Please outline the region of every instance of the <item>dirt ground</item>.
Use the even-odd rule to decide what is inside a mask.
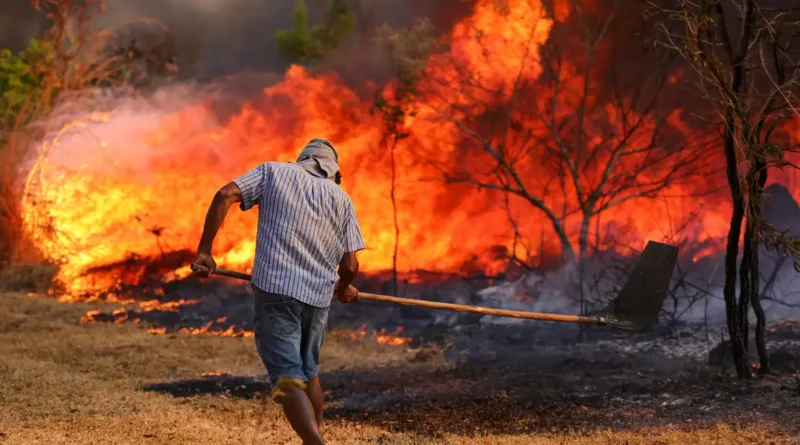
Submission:
[[[578,361],[558,363],[558,370],[536,366],[537,357],[518,356],[517,364],[470,361],[466,365],[447,357],[438,347],[414,348],[380,345],[368,338],[354,341],[331,331],[323,350],[323,383],[327,391],[326,438],[333,444],[797,444],[800,395],[791,376],[783,374],[742,384],[704,369],[683,368],[673,372],[631,367],[629,363],[616,366]],[[49,298],[9,293],[0,295],[0,444],[299,444],[275,404],[263,401],[262,395],[268,388],[251,338],[230,338],[179,333],[163,335],[148,334],[145,323],[81,324],[78,319],[95,306],[59,303]]]

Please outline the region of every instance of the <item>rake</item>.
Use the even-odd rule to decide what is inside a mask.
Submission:
[[[586,316],[509,310],[397,297],[361,292],[357,301],[369,301],[444,310],[475,313],[484,315],[612,327],[628,331],[642,331],[657,323],[659,314],[668,292],[668,287],[678,256],[678,246],[649,241],[639,258],[629,278],[616,297],[607,307],[594,316]],[[253,278],[250,274],[218,268],[213,273],[217,275],[249,281]]]

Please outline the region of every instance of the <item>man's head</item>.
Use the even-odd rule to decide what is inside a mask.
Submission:
[[[315,138],[308,142],[306,146],[301,151],[297,159],[296,163],[304,168],[312,174],[319,177],[334,180],[337,184],[341,184],[341,175],[338,163],[338,154],[333,146],[329,141],[323,139]]]

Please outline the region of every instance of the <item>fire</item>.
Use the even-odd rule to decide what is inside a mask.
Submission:
[[[131,300],[115,300],[123,304],[136,308],[137,313],[143,313],[155,311],[170,312],[178,312],[181,307],[198,304],[201,300],[188,300],[183,299],[175,301],[169,301],[163,302],[156,300],[139,301]],[[121,323],[125,321],[139,322],[140,318],[131,315],[128,308],[124,306],[111,312],[110,316],[112,317],[115,323]],[[95,322],[105,316],[101,310],[90,310],[80,319],[81,323],[88,323]]]
[[[800,321],[792,320],[787,320],[789,321],[784,321],[777,325],[777,327],[772,327],[765,329],[770,333],[774,333],[778,331],[778,329],[800,328]],[[755,333],[753,330],[753,334]]]
[[[402,346],[410,343],[412,339],[408,337],[401,336],[404,330],[402,326],[397,327],[395,331],[391,333],[387,333],[383,328],[378,332],[367,333],[367,324],[363,324],[359,329],[351,331],[339,331],[335,332],[336,336],[344,339],[361,341],[368,337],[368,336],[375,339],[376,343],[394,346]]]
[[[210,335],[228,337],[253,337],[254,333],[248,330],[238,329],[234,326],[230,326],[224,330],[216,330],[212,329],[215,322],[212,321],[199,328],[181,328],[178,332],[194,335]]]
[[[386,334],[384,330],[381,330],[380,334],[378,334],[376,339],[379,344],[387,344],[393,346],[401,346],[407,344],[411,341],[411,338],[399,336],[403,331],[403,327],[399,326],[394,332],[390,334]]]
[[[199,239],[207,206],[216,189],[263,161],[293,161],[298,150],[312,137],[328,137],[339,149],[344,177],[343,186],[353,199],[369,249],[361,255],[362,271],[380,271],[392,268],[394,234],[387,154],[380,147],[381,133],[378,118],[369,115],[370,102],[342,84],[334,73],[313,76],[299,66],[289,68],[282,81],[264,89],[261,98],[245,105],[225,123],[218,120],[212,108],[213,97],[184,101],[164,90],[152,100],[166,105],[154,106],[134,98],[113,110],[74,120],[41,146],[41,155],[26,181],[24,224],[43,253],[63,261],[58,279],[68,287],[62,300],[70,301],[156,275],[165,280],[187,275],[187,259],[178,255],[174,268],[148,271],[144,266],[122,279],[118,273],[88,272],[96,266],[127,263],[134,255],[143,264],[168,252],[193,252]],[[567,2],[556,2],[555,17],[550,17],[540,1],[515,0],[500,8],[495,0],[478,0],[471,15],[455,25],[450,34],[450,51],[429,59],[427,105],[408,122],[412,134],[398,146],[399,269],[410,274],[415,270],[457,271],[467,262],[479,262],[491,275],[506,264],[493,247],[517,248],[506,209],[496,194],[422,180],[436,176],[437,171],[416,156],[424,145],[425,151],[450,156],[464,136],[456,126],[435,116],[434,108],[448,103],[460,105],[460,113],[479,113],[491,106],[491,98],[457,88],[464,70],[486,85],[501,89],[513,83],[518,75],[535,80],[543,71],[536,51],[548,38],[555,21],[568,17]],[[627,246],[643,245],[648,239],[662,240],[680,226],[701,247],[695,258],[719,250],[725,238],[730,211],[718,202],[711,206],[677,186],[665,189],[663,200],[631,200],[603,214],[597,226],[623,237]],[[213,249],[219,266],[249,271],[254,255],[256,213],[231,211]],[[542,246],[533,256],[556,253],[561,246],[541,214],[529,204],[515,199],[510,205],[531,246]],[[534,161],[523,171],[527,176],[551,182],[555,174]],[[379,342],[403,345],[399,333],[378,335]],[[569,239],[577,245],[576,220],[568,220]],[[210,326],[183,330],[189,334],[208,333]],[[244,331],[224,331],[223,335],[253,335]],[[561,197],[547,197],[548,205],[557,206]],[[599,248],[614,248],[610,241],[601,241]],[[110,301],[130,302],[112,294]],[[679,111],[671,119],[680,126]],[[545,129],[532,127],[530,131],[542,133]]]

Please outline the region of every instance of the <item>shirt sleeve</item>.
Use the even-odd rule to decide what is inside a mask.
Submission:
[[[345,252],[356,252],[366,248],[365,242],[364,242],[358,220],[356,216],[354,205],[350,202],[349,202],[346,209],[344,227],[344,234]]]
[[[239,188],[242,196],[242,200],[240,204],[240,208],[243,212],[248,210],[258,203],[263,193],[266,173],[266,164],[262,164],[247,172],[233,181]]]

